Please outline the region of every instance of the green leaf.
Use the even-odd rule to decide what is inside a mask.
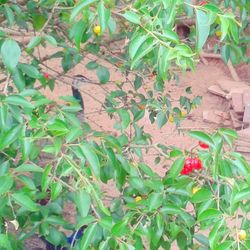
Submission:
[[[152,211],[159,208],[162,204],[163,200],[163,194],[161,193],[154,193],[150,194],[147,200],[148,204],[148,207],[149,211]]]
[[[133,59],[135,56],[138,50],[147,39],[148,37],[148,35],[143,35],[139,34],[130,42],[129,49],[129,54],[131,59]]]
[[[50,45],[57,46],[57,42],[55,38],[54,37],[50,35],[46,35],[45,38],[45,39]]]
[[[19,69],[24,73],[29,76],[29,77],[34,78],[36,79],[41,77],[42,76],[38,70],[37,68],[32,65],[27,64],[23,63],[22,63],[20,64],[19,65]]]
[[[55,182],[50,185],[51,193],[51,200],[53,200],[57,199],[62,190],[62,184],[59,182]]]
[[[26,48],[28,50],[32,50],[33,49],[41,43],[42,38],[40,36],[37,36],[33,37],[29,43]]]
[[[44,170],[44,169],[34,164],[35,163],[29,164],[24,163],[18,167],[14,169],[14,172],[18,173],[23,172],[43,172]]]
[[[110,74],[109,70],[105,67],[103,66],[99,66],[97,69],[97,73],[96,71],[99,80],[101,84],[102,82],[103,84],[108,82],[110,78]]]
[[[82,10],[89,5],[97,1],[98,0],[84,0],[82,1],[74,7],[74,8],[72,12],[70,17],[70,21],[73,21]]]
[[[13,184],[13,178],[10,176],[0,176],[0,184],[1,182],[0,189],[0,196],[4,194],[10,190]]]
[[[68,134],[70,130],[69,129],[67,126],[67,124],[61,120],[57,119],[54,122],[54,123],[48,125],[48,129],[53,135],[58,136],[64,135]]]
[[[242,190],[235,195],[233,201],[235,203],[240,202],[238,201],[249,200],[250,198],[250,188],[246,188]]]
[[[153,39],[153,37],[152,39],[151,37],[147,39],[137,52],[131,64],[131,68],[132,70],[139,61],[141,59],[154,49],[156,44],[158,43],[158,41]]]
[[[238,44],[239,42],[239,32],[238,27],[235,21],[234,20],[230,20],[229,27],[230,33],[232,36],[235,43]]]
[[[190,131],[189,134],[189,136],[193,138],[203,142],[207,144],[211,147],[214,148],[214,143],[211,137],[207,134],[201,131]]]
[[[222,31],[221,39],[219,40],[223,41],[226,36],[228,32],[229,26],[229,19],[223,16],[220,16],[221,26],[221,33]]]
[[[110,15],[110,11],[105,8],[103,1],[100,1],[97,8],[98,13],[98,17],[101,28],[101,31],[104,32],[107,26],[109,19]]]
[[[117,236],[115,237],[119,237],[123,236],[129,232],[129,229],[127,225],[128,222],[126,218],[125,220],[120,221],[115,224],[112,228],[111,231],[112,235]]]
[[[95,223],[93,224],[88,226],[86,230],[85,229],[84,234],[81,240],[80,245],[80,249],[83,250],[87,250],[91,248],[89,247],[91,243],[91,242],[96,234],[97,228],[97,223]]]
[[[162,128],[167,122],[167,117],[165,112],[161,111],[157,114],[156,118],[156,122],[159,128]]]
[[[206,201],[212,198],[212,192],[208,189],[202,188],[196,192],[191,199],[191,202],[194,203],[199,203],[205,201]]]
[[[210,219],[214,219],[222,217],[222,215],[221,211],[215,209],[209,208],[211,209],[208,209],[201,213],[198,217],[198,221],[201,221]]]
[[[11,239],[9,239],[8,234],[0,234],[0,245],[1,249],[6,250],[11,249],[11,250],[13,249],[11,245]]]
[[[41,182],[41,188],[43,192],[46,192],[48,188],[51,181],[51,177],[48,175],[50,174],[52,169],[52,165],[48,165],[48,167],[47,165],[42,175]]]
[[[225,220],[223,219],[219,221],[215,223],[215,224],[209,234],[209,240],[211,248],[212,249],[214,249],[218,244],[218,240],[220,236],[218,233],[225,222]]]
[[[129,125],[131,121],[130,116],[128,111],[124,109],[119,109],[118,112],[119,117],[121,121],[122,130],[125,130]]]
[[[10,95],[6,97],[5,100],[6,103],[9,104],[17,106],[20,106],[24,108],[34,108],[34,106],[23,97],[19,95]]]
[[[75,23],[71,29],[70,30],[70,37],[72,37],[74,39],[77,49],[80,50],[80,46],[82,39],[85,29],[86,23],[82,20],[78,21],[80,22]]]
[[[176,178],[180,173],[184,165],[185,158],[183,157],[176,159],[172,165],[169,171],[168,176],[171,178]]]
[[[15,201],[15,202],[29,211],[33,211],[34,212],[39,211],[39,207],[35,202],[30,199],[30,197],[22,193],[15,193],[11,195],[12,197]]]
[[[136,91],[142,86],[142,78],[140,76],[136,75],[136,77],[134,81],[134,87]]]
[[[123,16],[124,18],[131,22],[135,24],[140,24],[140,16],[135,13],[136,12],[130,11],[128,11],[124,13]]]
[[[96,68],[100,65],[95,62],[97,61],[91,61],[85,65],[86,68],[90,70],[98,69]]]
[[[22,128],[22,125],[18,125],[14,127],[13,127],[6,132],[1,136],[0,145],[0,150],[4,149],[5,148],[15,141],[16,140],[17,140]]]
[[[195,239],[201,244],[206,247],[209,247],[209,242],[206,236],[205,236],[201,234],[196,234],[194,235],[194,239]]]
[[[96,153],[95,152],[92,146],[86,143],[84,143],[80,145],[80,147],[84,155],[88,161],[90,165],[90,167],[94,175],[98,178],[100,177],[100,163]]]
[[[17,68],[13,70],[12,73],[12,77],[15,85],[19,91],[22,91],[25,87],[26,84],[25,81],[24,77],[21,71]]]
[[[21,53],[21,50],[17,42],[13,40],[5,40],[1,47],[1,54],[4,65],[6,66],[9,71],[13,71],[17,65],[19,61]]]
[[[8,5],[4,5],[5,15],[7,19],[8,23],[8,27],[9,25],[10,27],[14,24],[15,18],[14,14],[12,10]]]
[[[82,217],[86,217],[88,214],[90,209],[91,203],[91,198],[89,194],[85,191],[84,190],[80,190],[75,193],[75,203],[79,212],[80,216]]]
[[[223,46],[222,45],[221,54],[222,58],[225,64],[227,64],[229,60],[230,56],[230,48],[227,44]]]
[[[209,35],[210,30],[210,26],[208,22],[209,19],[207,14],[205,12],[198,9],[196,9],[196,26],[197,40],[197,44],[196,46],[198,51],[200,51],[204,45],[207,40],[207,39]]]

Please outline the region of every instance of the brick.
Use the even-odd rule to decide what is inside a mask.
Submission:
[[[227,119],[229,119],[229,115],[228,113],[217,110],[205,110],[207,111],[203,111],[203,119],[205,122],[212,123],[229,127],[231,126],[231,121]]]
[[[248,104],[250,104],[250,89],[245,89],[243,93],[243,105],[246,106]]]
[[[231,93],[232,101],[232,106],[235,112],[238,113],[243,113],[244,111],[243,99],[242,95],[243,96],[241,92],[233,92]]]
[[[245,82],[239,81],[241,82],[229,80],[224,79],[226,80],[217,80],[218,84],[223,91],[227,93],[231,93],[232,91],[236,91],[240,89],[244,89],[249,88],[250,90],[250,88]]]
[[[246,124],[250,124],[250,104],[247,104],[245,107],[243,118],[243,123]]]
[[[233,126],[235,129],[239,129],[242,128],[242,117],[238,116],[233,110],[230,110],[229,112]],[[240,119],[241,117],[241,121]]]

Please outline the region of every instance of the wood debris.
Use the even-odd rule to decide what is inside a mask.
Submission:
[[[227,111],[209,110],[203,111],[203,120],[210,123],[213,123],[227,127],[232,127],[237,130],[239,136],[235,143],[235,151],[241,153],[250,163],[250,86],[246,82],[225,80],[218,80],[218,82],[207,89],[212,94],[219,96],[229,103],[228,107],[229,107]]]

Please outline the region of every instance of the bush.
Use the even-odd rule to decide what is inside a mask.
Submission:
[[[1,0],[0,4],[2,29],[0,33],[1,61],[4,77],[2,81],[3,89],[0,100],[0,152],[1,156],[0,181],[1,204],[0,209],[0,249],[23,249],[23,242],[36,233],[55,246],[66,246],[72,249],[152,249],[171,249],[176,242],[180,249],[246,249],[250,248],[248,214],[250,207],[249,165],[241,155],[233,151],[233,140],[237,138],[237,133],[229,129],[220,129],[212,135],[199,131],[190,131],[189,136],[197,140],[197,148],[184,152],[168,145],[152,144],[151,138],[138,123],[148,110],[151,123],[156,122],[159,128],[170,122],[180,123],[191,110],[200,103],[201,97],[188,98],[190,87],[175,108],[169,98],[162,95],[166,80],[177,78],[174,68],[178,67],[183,71],[194,70],[197,59],[209,36],[216,34],[220,37],[215,47],[226,63],[230,60],[235,64],[246,60],[247,39],[245,32],[248,22],[249,3],[245,1],[214,1],[218,4],[204,2],[195,5],[188,1],[136,1],[124,5],[120,2],[87,0],[73,1],[43,0],[17,1]],[[65,104],[59,105],[43,96],[38,89],[42,87],[54,89],[54,84],[61,73],[55,71],[53,76],[45,73],[46,61],[61,57],[61,64],[64,74],[81,62],[86,54],[92,54],[112,64],[125,74],[129,72],[134,75],[134,90],[127,91],[123,89],[124,82],[117,82],[118,89],[106,96],[105,109],[109,115],[119,117],[119,121],[116,125],[119,137],[93,130],[87,123],[81,123],[75,115],[82,109],[73,97],[61,97]],[[143,160],[144,152],[152,148],[158,152],[157,162],[172,160],[172,164],[164,177],[158,176]],[[98,60],[87,62],[86,68],[96,71],[100,84],[106,84],[110,79],[109,70]],[[69,201],[77,208],[76,225],[66,221],[63,215],[63,206]],[[120,56],[109,54],[110,43],[125,38],[129,40]],[[78,231],[84,227],[84,234],[75,244],[70,246],[62,229]],[[110,180],[121,194],[109,203],[107,194],[102,192],[102,183],[110,184]],[[149,90],[146,95],[139,91],[150,74],[156,75],[154,84],[155,92]],[[36,53],[39,47],[55,46],[56,52],[45,57]],[[189,30],[183,38],[177,31],[179,26]],[[18,38],[23,31],[29,38],[28,44]],[[16,227],[16,233],[9,230],[10,223]],[[237,16],[233,15],[229,5]],[[187,28],[187,19],[191,24]]]

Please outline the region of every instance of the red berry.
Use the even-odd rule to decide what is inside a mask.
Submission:
[[[185,161],[183,168],[181,172],[181,175],[186,175],[190,174],[193,170],[201,170],[202,168],[202,163],[200,159],[198,158],[187,158]]]
[[[45,73],[43,74],[44,78],[49,79],[49,74],[47,73]]]
[[[208,4],[208,2],[207,1],[203,1],[198,4],[201,6]]]
[[[187,158],[185,161],[183,168],[181,172],[182,175],[187,175],[192,172],[193,168],[192,165],[193,159],[191,158]]]
[[[200,141],[199,142],[199,146],[204,149],[208,149],[209,147],[210,146]]]
[[[200,159],[196,158],[194,158],[193,161],[193,169],[197,170],[201,170],[202,168],[202,163]]]

